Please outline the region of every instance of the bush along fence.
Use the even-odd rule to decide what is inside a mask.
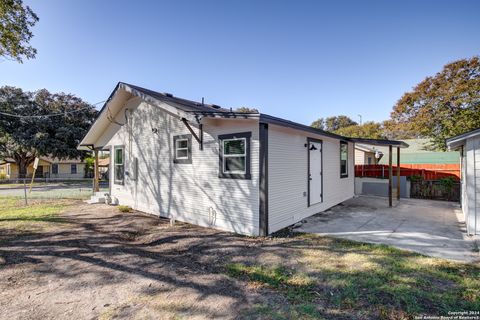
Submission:
[[[406,176],[410,183],[410,198],[439,200],[456,201],[460,201],[461,188],[460,183],[460,164],[404,164],[400,166],[400,176]],[[355,165],[355,177],[363,178],[364,177],[387,179],[389,174],[388,165]],[[396,177],[397,167],[393,165],[393,173]]]
[[[424,180],[437,180],[445,178],[453,178],[456,182],[460,180],[460,164],[402,164],[400,167],[400,175],[409,177],[414,176],[420,177]],[[362,177],[387,178],[389,173],[388,165],[355,165],[355,177]],[[397,166],[393,166],[393,173],[396,175]]]
[[[410,179],[410,198],[425,199],[441,200],[452,201],[460,201],[460,192],[461,190],[460,183],[456,181],[451,177],[443,178],[439,180],[424,180],[417,176],[411,176]]]

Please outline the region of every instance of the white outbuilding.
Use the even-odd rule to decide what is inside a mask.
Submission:
[[[267,235],[340,203],[354,196],[354,140],[297,123],[260,113],[239,113],[213,105],[182,99],[167,93],[160,93],[125,83],[118,83],[90,129],[81,142],[79,148],[94,150],[110,150],[110,196],[120,203],[141,211],[190,223],[248,235]]]
[[[480,128],[477,129],[451,138],[448,138],[446,142],[449,149],[454,150],[460,150],[461,174],[461,199],[462,209],[464,213],[467,229],[467,233],[470,235],[480,235]]]

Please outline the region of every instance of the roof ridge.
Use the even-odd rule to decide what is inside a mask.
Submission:
[[[156,96],[161,95],[164,100],[168,100],[172,102],[181,104],[185,104],[190,107],[195,107],[208,108],[212,111],[219,112],[230,112],[230,110],[215,104],[208,104],[184,98],[178,97],[170,93],[156,91],[135,85],[129,83],[123,82],[119,83],[126,85],[135,89],[151,95]]]

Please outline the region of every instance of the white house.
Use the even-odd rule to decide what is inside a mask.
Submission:
[[[354,196],[354,145],[353,140],[296,123],[264,114],[254,113],[250,114],[233,112],[215,105],[208,105],[175,97],[167,93],[160,93],[124,83],[119,83],[105,104],[98,117],[80,144],[79,149],[111,149],[110,194],[121,204],[130,206],[138,210],[203,226],[207,226],[248,235],[266,235],[293,224],[311,215],[325,210]]]
[[[376,165],[383,156],[383,152],[380,151],[374,147],[367,145],[360,144],[356,143],[355,146],[355,159],[354,161],[355,165]]]
[[[462,208],[464,213],[467,227],[467,233],[471,235],[476,235],[480,234],[480,128],[461,135],[447,139],[447,146],[453,150],[460,150],[461,172],[461,186],[462,190],[461,197]]]

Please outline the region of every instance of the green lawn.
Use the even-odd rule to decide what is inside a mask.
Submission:
[[[58,216],[58,214],[67,207],[71,205],[71,201],[65,200],[34,200],[30,199],[28,206],[25,207],[24,200],[16,197],[0,197],[0,229],[14,231],[22,233],[23,232],[43,230],[53,223],[61,223],[66,221]]]
[[[470,264],[464,264],[428,257],[382,245],[365,244],[351,241],[304,235],[300,235],[292,243],[295,250],[289,256],[287,263],[258,263],[261,259],[254,261],[228,264],[225,269],[228,275],[247,282],[249,287],[266,289],[283,297],[281,305],[276,301],[262,303],[244,313],[243,317],[257,319],[316,319],[342,316],[360,318],[402,319],[421,314],[436,315],[447,315],[449,311],[480,310],[480,267]]]

